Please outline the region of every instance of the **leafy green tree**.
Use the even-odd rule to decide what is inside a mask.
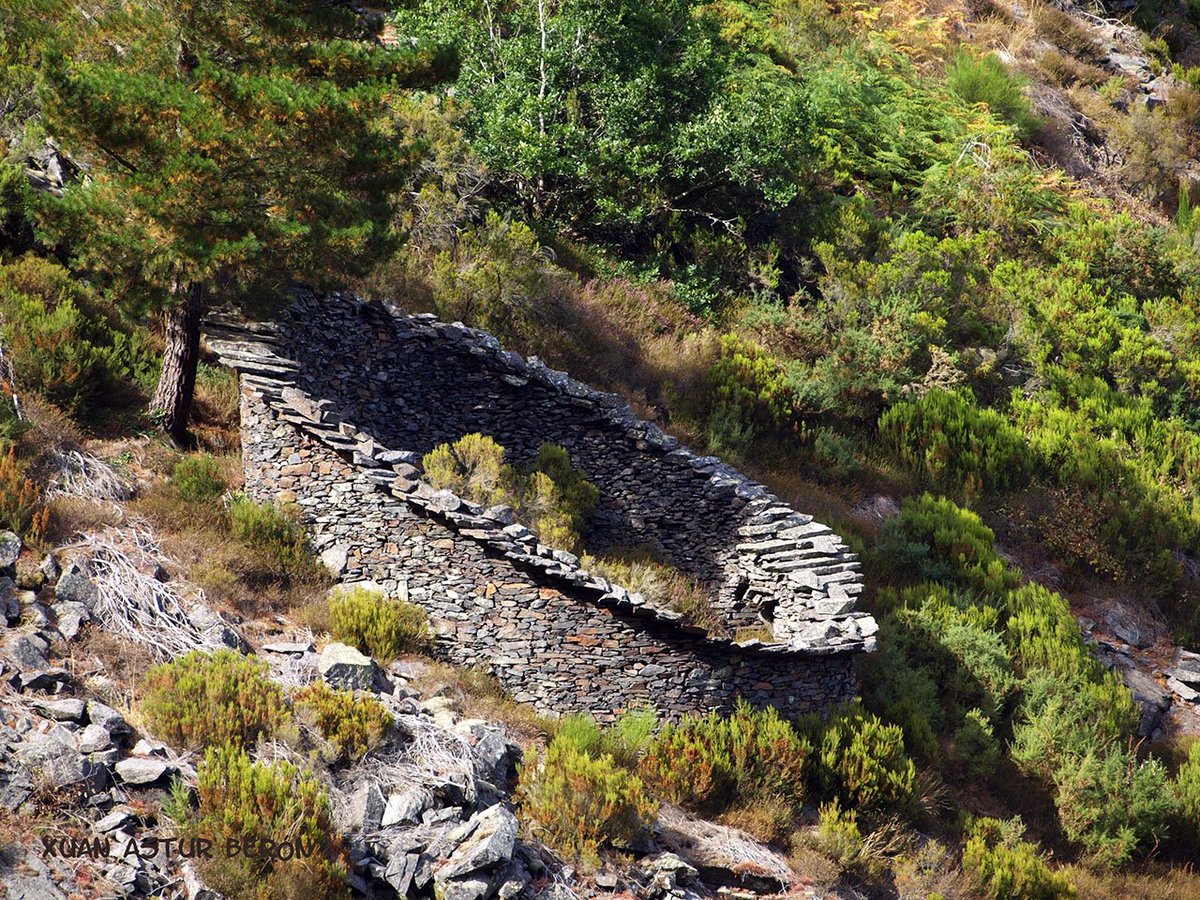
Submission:
[[[166,353],[151,409],[174,439],[183,441],[195,382],[200,322],[205,309],[216,302],[266,300],[293,280],[325,280],[360,272],[395,245],[396,190],[419,155],[389,113],[389,102],[406,88],[428,84],[448,68],[442,52],[384,47],[349,5],[287,0],[178,0],[104,5],[89,14],[62,0],[35,0],[25,4],[44,29],[40,64],[46,129],[90,168],[86,182],[43,204],[45,225],[74,248],[80,264],[109,276],[120,293],[145,308],[166,310]]]

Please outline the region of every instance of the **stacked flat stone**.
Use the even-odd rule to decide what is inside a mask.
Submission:
[[[338,561],[343,581],[370,579],[428,609],[452,660],[491,667],[515,696],[549,711],[582,710],[607,719],[620,708],[651,702],[668,715],[730,705],[738,696],[802,713],[853,695],[852,655],[874,649],[875,622],[853,606],[862,586],[858,563],[837,536],[714,457],[696,457],[652,424],[639,420],[619,396],[597,392],[566,375],[507,351],[487,333],[335,294],[302,296],[275,324],[248,324],[222,318],[208,323],[209,345],[241,375],[243,448],[248,490],[257,498],[296,503],[305,510],[315,549]],[[602,500],[587,539],[592,546],[650,545],[712,589],[713,604],[730,629],[771,623],[774,640],[737,642],[686,624],[680,615],[583,569],[575,555],[542,545],[505,507],[486,509],[422,481],[419,463],[425,451],[474,430],[493,436],[517,463],[533,459],[541,442],[560,443],[600,490]],[[592,680],[604,677],[611,692],[597,692]]]

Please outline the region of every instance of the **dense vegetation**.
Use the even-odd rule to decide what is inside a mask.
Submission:
[[[562,730],[524,779],[526,817],[550,840],[582,858],[635,842],[654,809],[642,786],[790,845],[798,866],[819,852],[852,877],[931,894],[956,870],[983,896],[1070,896],[1069,878],[1045,857],[1079,863],[1070,878],[1104,896],[1133,873],[1192,858],[1200,832],[1200,759],[1194,746],[1137,743],[1131,694],[1090,652],[1071,606],[1114,593],[1163,616],[1182,645],[1200,643],[1200,273],[1193,185],[1185,178],[1200,119],[1195,4],[1143,3],[1133,12],[1154,70],[1172,79],[1166,102],[1148,106],[1077,17],[1045,4],[947,3],[936,18],[906,1],[833,5],[816,0],[521,0],[503,5],[423,0],[386,14],[395,52],[375,42],[381,21],[299,2],[111,4],[98,16],[67,15],[55,0],[0,0],[0,126],[8,157],[0,167],[0,335],[11,369],[0,420],[0,523],[38,541],[58,527],[39,485],[47,467],[31,419],[111,437],[145,428],[163,357],[189,360],[169,393],[188,395],[195,313],[216,294],[250,304],[287,280],[361,276],[355,286],[480,326],[632,401],[694,445],[732,458],[847,536],[864,555],[880,650],[862,666],[862,702],[823,723],[780,723],[742,711],[625,739],[577,725]],[[233,495],[218,456],[232,445],[208,427],[198,402],[192,435],[215,455],[188,457],[146,508],[227,535],[205,586],[218,597],[249,585],[319,583],[289,513]],[[490,439],[476,435],[435,450],[424,464],[431,479],[487,505],[509,504],[550,544],[583,549],[594,490],[557,447],[518,472]],[[207,678],[197,703],[238,703],[240,678],[191,659],[155,673],[145,699],[147,721],[199,748],[210,709],[177,708],[176,685]],[[344,639],[387,657],[427,642],[425,624],[399,604],[354,596],[324,607]],[[645,547],[589,563],[703,619],[703,603]],[[1088,120],[1119,167],[1071,178],[1061,119],[1047,91]],[[296,772],[260,772],[230,750],[206,763],[205,783],[235,804],[243,783],[293,785]],[[351,756],[370,744],[373,724],[346,718],[343,697],[308,697],[306,714]],[[245,743],[291,717],[284,700],[258,696],[222,739]],[[878,525],[850,515],[855,503],[879,492],[900,499],[900,514]],[[46,139],[58,140],[63,186],[37,191],[23,169],[47,176]],[[807,803],[820,807],[816,838],[792,842]],[[158,399],[169,430],[181,438],[178,404]],[[1053,575],[1029,584],[1021,567],[1037,563]],[[320,798],[304,799],[306,822],[323,816]],[[911,829],[935,836],[918,848]]]

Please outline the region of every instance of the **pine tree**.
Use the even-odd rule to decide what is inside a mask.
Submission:
[[[43,225],[73,249],[79,264],[105,276],[127,303],[165,311],[167,346],[151,410],[174,440],[184,441],[195,379],[203,311],[213,303],[269,301],[294,281],[319,283],[362,272],[396,245],[395,217],[398,189],[418,159],[420,150],[391,111],[398,92],[431,83],[449,73],[450,59],[438,50],[384,47],[361,15],[346,3],[297,0],[163,0],[103,3],[91,11],[57,0],[35,0],[22,4],[44,24],[42,93],[47,131],[89,168],[86,180],[60,198],[43,201]]]

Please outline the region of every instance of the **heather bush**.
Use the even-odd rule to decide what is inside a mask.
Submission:
[[[849,807],[858,810],[882,810],[911,811],[915,802],[916,768],[905,752],[901,729],[856,706],[848,706],[833,713],[827,721],[808,720],[804,730],[813,736],[811,778],[821,796],[839,799]]]
[[[91,414],[142,379],[155,364],[140,334],[120,329],[85,282],[73,278],[68,270],[49,260],[28,255],[0,268],[0,334],[20,389],[39,392],[68,414]]]
[[[213,841],[213,859],[199,861],[200,873],[208,885],[232,900],[322,900],[345,897],[346,857],[338,831],[333,822],[329,797],[318,780],[285,760],[254,762],[239,746],[210,747],[197,769],[198,810],[182,830]],[[262,847],[265,842],[293,841],[302,851],[290,859],[280,860],[274,855],[243,852],[230,858],[224,850],[232,840],[242,848]]]
[[[1019,816],[1008,822],[989,818],[979,818],[972,824],[962,858],[963,868],[974,880],[980,895],[991,900],[1066,900],[1077,896],[1075,888],[1064,874],[1052,872],[1034,844],[1022,840],[1024,826]]]
[[[170,744],[194,750],[231,744],[241,747],[252,747],[259,737],[275,737],[291,720],[282,690],[271,680],[265,663],[230,650],[221,650],[211,654],[195,651],[152,668],[145,677],[140,711],[154,735]]]
[[[1066,760],[1055,776],[1056,791],[1055,800],[1060,823],[1066,836],[1083,847],[1096,865],[1116,869],[1131,861],[1138,850],[1160,844],[1166,836],[1173,803],[1165,768],[1156,758],[1140,762],[1133,753],[1115,746],[1090,750],[1079,760]]]
[[[779,799],[795,807],[802,803],[811,744],[773,709],[755,710],[741,700],[731,715],[688,716],[673,724],[664,725],[654,739],[643,758],[640,771],[665,799],[705,812],[721,812],[735,803],[750,805]]]
[[[41,491],[29,476],[26,465],[17,457],[15,447],[9,445],[7,451],[3,449],[4,441],[0,439],[0,528],[14,532],[28,541],[35,542],[41,540],[49,523],[49,508],[43,500]]]
[[[1186,852],[1194,854],[1200,851],[1200,740],[1192,744],[1187,758],[1178,769],[1173,780],[1172,790],[1175,807],[1172,828],[1172,837]]]
[[[574,728],[556,735],[540,758],[528,760],[521,769],[517,800],[521,814],[538,838],[562,854],[590,865],[598,864],[598,852],[605,847],[628,849],[642,841],[657,812],[657,802],[652,800],[642,779],[626,770],[608,752],[593,756],[594,748],[590,738],[580,739]]]
[[[947,85],[967,104],[983,104],[1000,119],[1014,126],[1023,138],[1027,138],[1038,128],[1038,121],[1023,93],[1024,82],[1021,76],[1009,72],[1003,62],[994,55],[976,57],[961,51],[948,65],[946,71]]]
[[[272,570],[290,578],[314,578],[318,570],[309,550],[303,526],[291,509],[281,509],[269,503],[257,503],[244,495],[236,498],[228,509],[230,532],[259,556],[264,564]]]
[[[330,746],[333,760],[342,759],[354,760],[363,756],[381,741],[392,723],[392,716],[381,703],[368,695],[356,696],[350,692],[333,689],[318,680],[303,688],[293,696],[293,708],[297,718],[316,727]]]
[[[897,450],[903,459],[935,483],[970,496],[978,495],[985,489],[998,489],[1021,486],[1033,471],[1033,460],[1022,435],[1000,414],[990,409],[980,409],[969,394],[934,390],[918,400],[894,404],[879,420],[879,431]]]
[[[875,553],[880,565],[886,567],[900,583],[930,581],[959,586],[991,596],[998,596],[1019,584],[1019,574],[1002,560],[993,548],[994,535],[975,512],[959,507],[951,500],[925,494],[904,500],[900,516],[884,522]]]
[[[182,457],[176,464],[172,473],[172,482],[176,492],[182,500],[189,502],[205,502],[212,501],[221,496],[228,487],[218,460],[208,454],[197,454]]]
[[[329,611],[332,635],[337,640],[353,646],[383,662],[388,662],[405,653],[420,652],[430,647],[431,635],[427,617],[423,609],[415,604],[389,599],[380,591],[357,586],[332,590],[329,599]]]
[[[501,504],[514,505],[516,473],[505,461],[505,449],[493,439],[478,433],[466,434],[454,442],[439,445],[424,456],[423,465],[425,477],[434,488],[447,489],[460,496],[486,506]]]
[[[641,757],[653,740],[658,723],[657,713],[651,708],[623,711],[611,726],[603,728],[589,717],[582,715],[570,715],[562,718],[556,728],[554,734],[593,757],[610,754],[620,766],[631,769],[636,768]]]

